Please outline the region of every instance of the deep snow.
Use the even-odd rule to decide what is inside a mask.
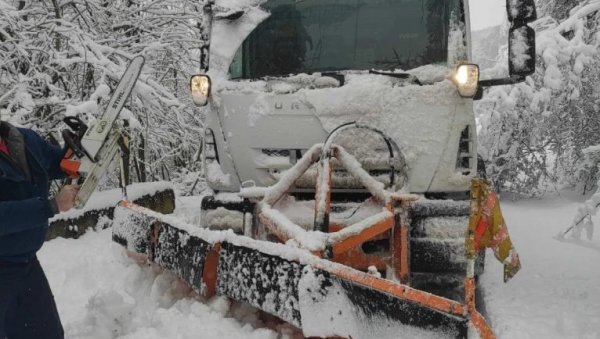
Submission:
[[[507,284],[502,283],[502,268],[491,256],[487,256],[486,271],[482,279],[488,316],[499,338],[600,338],[600,241],[597,234],[592,244],[599,245],[596,249],[557,241],[552,238],[570,225],[580,203],[567,198],[554,198],[550,199],[502,203],[504,214],[514,245],[519,252],[523,267],[521,271]]]
[[[173,274],[161,272],[150,266],[136,264],[132,259],[126,256],[122,248],[111,240],[111,228],[97,232],[90,231],[78,240],[56,239],[46,243],[38,255],[54,293],[67,338],[90,339],[125,338],[129,339],[176,338],[186,339],[197,338],[277,338],[278,332],[262,328],[255,311],[242,305],[231,305],[226,299],[220,297],[207,301],[198,300],[186,286],[179,282]],[[200,198],[179,198],[177,212],[188,222],[194,222],[193,215],[193,206],[200,206]]]
[[[298,334],[285,325],[268,330],[255,311],[242,305],[232,304],[220,297],[207,301],[200,300],[170,274],[160,272],[154,268],[137,264],[125,255],[121,247],[111,242],[111,229],[97,232],[91,231],[78,240],[55,239],[45,244],[39,256],[51,284],[68,338],[267,338],[292,337]],[[569,198],[551,198],[537,201],[501,202],[513,241],[521,256],[523,270],[508,284],[502,283],[502,266],[489,254],[486,271],[481,280],[488,316],[499,338],[600,338],[600,246],[593,248],[558,242],[552,237],[569,225],[579,203]],[[177,215],[189,222],[197,222],[198,198],[178,198]],[[597,239],[593,242],[600,245]]]

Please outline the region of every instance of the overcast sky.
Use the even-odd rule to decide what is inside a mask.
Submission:
[[[492,26],[495,26],[501,24],[506,16],[506,0],[469,0],[469,4],[472,30],[477,30]]]

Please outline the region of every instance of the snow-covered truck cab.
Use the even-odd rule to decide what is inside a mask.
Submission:
[[[218,164],[205,156],[208,184],[213,190],[237,192],[245,182],[264,187],[273,184],[281,173],[315,143],[323,142],[329,133],[338,126],[353,121],[379,129],[388,135],[399,145],[408,164],[409,191],[420,193],[466,192],[469,188],[469,179],[476,171],[476,152],[472,100],[461,97],[451,78],[455,67],[469,61],[469,37],[465,9],[460,0],[401,1],[397,0],[359,1],[313,0],[301,1],[271,0],[261,4],[261,13],[252,12],[235,20],[218,20],[213,23],[210,65],[213,88],[207,122],[207,143],[214,137]],[[465,80],[473,82],[477,72],[475,66],[464,66]],[[372,163],[370,170],[382,174],[390,167]],[[381,148],[379,138],[373,138],[371,153]],[[314,186],[307,181],[306,187],[296,187],[299,191]],[[364,138],[360,146],[366,149]]]
[[[205,198],[202,204],[204,226],[213,228],[228,227],[242,233],[251,222],[252,203],[234,195],[247,187],[266,187],[272,185],[315,144],[323,142],[332,131],[341,125],[352,122],[379,130],[398,145],[399,153],[391,157],[382,138],[369,130],[350,132],[339,136],[334,142],[347,148],[371,175],[391,189],[420,194],[429,199],[427,207],[419,209],[428,215],[412,215],[411,263],[414,272],[434,273],[441,271],[464,270],[464,234],[467,226],[468,206],[446,209],[453,204],[430,199],[467,198],[471,179],[477,175],[477,150],[473,98],[481,95],[482,87],[521,81],[535,69],[534,32],[526,24],[536,18],[532,0],[507,0],[508,16],[511,22],[509,66],[510,75],[507,79],[480,80],[478,67],[472,64],[468,2],[461,0],[316,0],[218,1],[205,7],[211,21],[210,45],[206,44],[202,67],[207,73],[192,78],[191,89],[195,103],[207,106],[203,158],[207,184],[217,194]],[[366,191],[345,171],[340,170],[333,173],[332,201],[348,202]],[[315,193],[316,170],[308,173],[295,183],[292,192],[299,200]],[[436,248],[431,247],[433,242],[421,241],[435,236]]]

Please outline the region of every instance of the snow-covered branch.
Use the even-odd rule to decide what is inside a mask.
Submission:
[[[101,0],[81,1],[18,1],[0,0],[0,110],[3,119],[33,128],[43,133],[54,132],[64,128],[61,119],[68,115],[77,115],[89,123],[100,115],[109,99],[111,90],[116,85],[131,59],[138,55],[146,56],[146,65],[123,114],[131,121],[133,146],[145,148],[141,153],[134,149],[132,153],[144,155],[144,159],[134,159],[139,164],[145,164],[143,177],[162,177],[163,173],[176,172],[179,164],[184,163],[192,170],[198,170],[199,165],[192,158],[197,152],[203,132],[201,114],[194,109],[187,92],[188,78],[199,68],[199,47],[203,45],[201,28],[204,24],[201,1],[174,0],[108,1]]]

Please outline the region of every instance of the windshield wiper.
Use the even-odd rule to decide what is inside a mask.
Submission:
[[[373,74],[389,76],[395,78],[403,79],[405,80],[409,80],[410,82],[420,86],[424,86],[423,85],[419,79],[415,76],[411,74],[407,73],[402,73],[384,72],[373,70],[369,70],[369,74]]]
[[[345,75],[341,73],[329,71],[327,72],[323,72],[322,71],[321,76],[326,77],[330,77],[338,81],[340,87],[344,85],[345,83]]]

